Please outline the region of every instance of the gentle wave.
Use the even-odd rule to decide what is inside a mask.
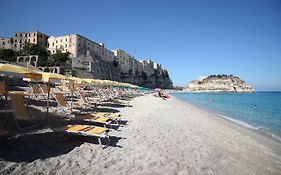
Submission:
[[[225,116],[220,114],[214,113],[215,115],[223,118],[233,122],[237,124],[241,125],[247,128],[255,130],[263,130],[267,133],[266,134],[277,140],[281,142],[281,137],[276,135],[272,133],[267,131],[269,129],[261,126],[256,127],[256,126],[251,125],[248,123],[238,120]]]
[[[277,140],[281,142],[281,137],[277,136],[278,135],[271,134],[272,137]]]
[[[258,126],[258,127],[248,124],[250,123],[242,122],[244,121],[234,119],[220,114],[216,114],[216,113],[214,114],[220,117],[224,118],[228,120],[243,126],[247,128],[254,129],[255,130],[264,129],[264,127]]]

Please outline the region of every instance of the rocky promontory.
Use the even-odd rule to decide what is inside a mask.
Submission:
[[[185,90],[187,91],[194,92],[239,92],[252,93],[255,91],[251,85],[245,82],[238,77],[237,76],[229,75],[211,75],[207,77],[202,77],[197,80],[191,81],[188,85]]]

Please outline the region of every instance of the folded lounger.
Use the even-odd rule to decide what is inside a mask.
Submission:
[[[109,145],[110,141],[110,139],[108,134],[109,130],[108,128],[99,127],[95,126],[85,125],[67,125],[57,129],[59,130],[57,131],[62,131],[67,133],[69,134],[73,134],[85,136],[90,136],[97,137],[100,145],[102,145],[101,140],[102,139],[107,139]]]

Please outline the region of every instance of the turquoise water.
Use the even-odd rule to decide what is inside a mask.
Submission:
[[[254,129],[269,135],[280,141],[281,141],[281,92],[258,92],[254,93],[202,93],[177,93],[173,94],[173,96],[199,107],[206,109],[215,113],[219,116],[227,119],[249,128]]]

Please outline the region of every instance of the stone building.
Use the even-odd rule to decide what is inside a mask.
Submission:
[[[0,37],[0,49],[13,49],[13,39],[11,38],[4,37]]]
[[[41,44],[45,46],[47,46],[47,40],[49,37],[49,36],[41,32],[37,31],[33,32],[15,32],[13,39],[12,45],[13,43],[13,49],[17,51],[22,49],[26,43],[37,44]]]

